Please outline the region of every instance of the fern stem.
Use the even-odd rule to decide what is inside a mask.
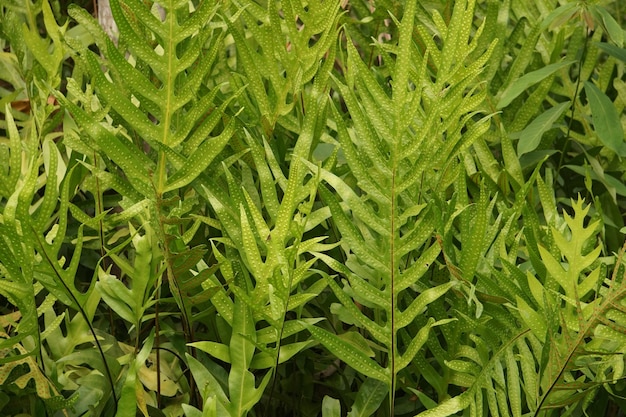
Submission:
[[[396,163],[396,152],[393,152],[393,164],[391,190],[391,211],[390,234],[390,277],[391,307],[390,311],[391,327],[392,328],[391,335],[390,355],[391,379],[389,398],[390,402],[390,417],[394,417],[394,408],[396,381],[395,360],[397,345],[396,347],[397,338],[395,326],[395,313],[397,301],[395,291],[395,287],[394,283],[395,277],[395,221],[396,201],[395,197]]]
[[[372,69],[371,68],[373,64],[374,52],[375,46],[373,43],[372,46],[370,48],[370,52],[368,60],[368,69]],[[378,33],[378,32],[380,28],[380,21],[378,22],[375,30],[374,33]]]
[[[575,114],[576,104],[576,98],[578,97],[580,89],[582,68],[588,45],[589,34],[588,32],[586,37],[585,35],[583,47],[581,55],[579,62],[579,72],[574,93],[572,100],[572,104],[571,108],[570,119],[568,125],[565,139],[565,143],[563,146],[556,171],[557,175],[558,175],[562,166],[564,162],[565,156],[569,147],[571,136],[570,136]]]
[[[161,204],[160,204],[163,194],[163,190],[165,189],[166,175],[166,166],[167,162],[165,153],[163,151],[159,151],[158,161],[157,168],[157,175],[156,196],[157,202],[160,208]]]
[[[156,199],[156,215],[159,233],[159,239],[163,246],[163,253],[166,265],[166,272],[165,270],[166,280],[171,290],[176,299],[180,300],[180,308],[182,316],[182,322],[185,339],[187,343],[193,342],[193,336],[190,324],[190,320],[188,316],[184,298],[178,286],[178,282],[173,269],[172,260],[172,254],[169,247],[170,240],[164,226],[164,219],[161,213],[163,212],[162,195],[162,191],[165,187],[166,169],[166,156],[164,152],[159,152],[158,175],[158,183],[155,195]],[[191,348],[190,353],[195,357],[193,354],[194,350]]]
[[[31,229],[41,251],[46,260],[52,267],[58,280],[62,285],[68,295],[76,306],[78,310],[85,320],[88,326],[100,355],[102,359],[107,378],[111,388],[111,392],[114,404],[114,414],[117,414],[117,407],[118,399],[115,390],[114,381],[102,347],[95,332],[95,330],[90,321],[86,312],[78,300],[76,296],[64,280],[58,270],[58,262],[53,261],[49,255],[40,239],[40,237],[36,230],[31,225]]]
[[[172,258],[174,258],[170,250],[170,238],[165,229],[164,223],[165,218],[161,215],[163,208],[161,193],[157,191],[156,196],[156,211],[155,216],[158,228],[159,238],[163,248],[163,255],[166,269],[164,272],[165,278],[181,312],[183,332],[187,347],[188,352],[192,357],[196,357],[195,349],[189,347],[188,344],[193,342],[193,335],[191,329],[191,322],[188,316],[184,297],[178,285],[177,277],[174,271]],[[190,393],[195,391],[195,383],[192,375],[190,378]],[[160,367],[157,367],[157,379],[158,389],[160,386]],[[195,392],[196,402],[198,401],[199,393]],[[161,297],[157,297],[156,302],[158,306],[158,303]],[[160,396],[160,388],[156,395]],[[160,347],[157,342],[157,350]],[[157,334],[157,340],[158,342],[158,332]],[[159,364],[158,357],[157,364]]]
[[[156,398],[158,408],[161,409],[162,404],[161,387],[161,381],[160,352],[161,348],[160,343],[160,326],[159,315],[160,311],[159,306],[161,286],[157,279],[157,287],[155,290],[156,295],[155,304],[155,338],[156,360],[157,387]]]

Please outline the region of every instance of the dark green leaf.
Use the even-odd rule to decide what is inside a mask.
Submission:
[[[621,122],[620,116],[615,106],[607,96],[602,91],[589,81],[584,81],[585,89],[591,110],[594,128],[599,138],[604,145],[622,157],[626,156],[626,146],[624,142],[624,131]]]

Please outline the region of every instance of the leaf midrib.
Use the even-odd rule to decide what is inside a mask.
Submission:
[[[175,28],[177,26],[175,23],[176,18],[175,13],[170,12],[172,4],[171,0],[169,6],[166,16],[166,20],[168,32],[166,43],[165,53],[167,58],[167,67],[165,85],[165,103],[162,107],[162,114],[163,114],[161,143],[165,145],[169,145],[169,134],[172,117],[172,104],[174,100],[174,87],[176,76],[175,72],[177,61],[176,57]],[[164,152],[160,150],[158,165],[158,180],[157,193],[160,197],[165,190],[167,173],[166,171],[167,159]]]

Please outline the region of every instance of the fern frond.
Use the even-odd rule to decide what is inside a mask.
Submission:
[[[513,265],[504,263],[514,281],[502,288],[510,303],[500,306],[490,303],[485,304],[483,322],[462,315],[472,344],[460,346],[454,358],[446,363],[453,372],[450,382],[467,389],[464,393],[420,414],[420,417],[434,415],[450,415],[468,407],[471,415],[482,415],[485,401],[491,415],[510,415],[519,416],[529,412],[536,416],[553,415],[556,409],[580,406],[586,409],[602,385],[616,381],[623,377],[622,367],[613,365],[622,358],[621,347],[624,341],[624,314],[622,277],[617,274],[623,274],[622,253],[616,256],[615,272],[610,280],[601,278],[606,271],[598,259],[601,248],[594,239],[599,223],[586,221],[590,206],[584,207],[581,199],[572,202],[573,215],[562,214],[563,227],[552,226],[549,232],[555,245],[554,252],[538,245],[538,263],[545,265],[544,271],[520,271]],[[499,273],[495,273],[502,283],[509,278]],[[480,276],[477,284],[485,283],[485,277]],[[553,224],[560,224],[559,219],[551,217]],[[496,333],[488,327],[501,329]],[[526,243],[536,244],[533,238]]]
[[[416,358],[420,358],[432,328],[450,323],[447,318],[422,320],[416,318],[458,284],[452,280],[434,285],[426,280],[442,249],[433,237],[439,216],[424,203],[440,194],[456,176],[457,154],[488,129],[488,119],[477,119],[485,94],[476,78],[485,65],[496,43],[490,44],[486,50],[476,51],[482,26],[470,37],[473,27],[474,2],[455,2],[450,22],[445,23],[435,11],[432,16],[443,42],[441,48],[421,54],[413,41],[417,11],[415,2],[406,3],[401,21],[397,21],[398,37],[389,48],[385,69],[391,74],[391,94],[382,82],[379,70],[370,69],[351,38],[347,43],[347,68],[344,81],[335,77],[335,85],[349,112],[349,120],[345,120],[335,105],[331,109],[336,126],[336,135],[356,185],[349,185],[345,179],[328,170],[310,166],[332,189],[320,184],[319,192],[341,234],[341,248],[348,260],[345,265],[326,255],[316,255],[346,280],[343,288],[332,280],[328,283],[353,323],[367,331],[375,341],[385,346],[386,352],[373,360],[329,332],[319,329],[311,329],[312,334],[340,358],[366,376],[384,381],[388,388],[392,413],[398,376]],[[476,260],[469,252],[466,269],[472,275],[469,259]],[[480,209],[488,210],[486,201]],[[469,61],[470,54],[477,59]]]

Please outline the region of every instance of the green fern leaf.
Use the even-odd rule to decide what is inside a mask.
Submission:
[[[307,326],[307,329],[311,332],[313,336],[326,346],[332,353],[346,361],[351,367],[363,374],[380,381],[386,382],[387,384],[391,382],[391,378],[390,373],[379,365],[360,350],[356,348],[350,343],[327,331],[315,326]]]
[[[475,3],[471,1],[456,3],[449,23],[433,12],[432,20],[443,39],[443,48],[423,54],[415,48],[416,15],[420,13],[416,4],[406,3],[401,20],[395,20],[398,36],[386,49],[389,53],[384,69],[391,77],[391,95],[379,69],[373,69],[362,60],[356,36],[348,39],[345,79],[333,78],[336,88],[349,112],[349,120],[345,119],[336,106],[329,107],[336,126],[336,136],[351,172],[346,176],[308,164],[309,169],[326,183],[319,186],[319,193],[341,235],[341,247],[347,261],[343,264],[322,253],[316,256],[347,280],[342,288],[333,279],[327,282],[342,305],[338,310],[349,323],[368,331],[375,340],[386,347],[385,367],[374,367],[371,359],[358,356],[364,354],[339,343],[340,338],[320,329],[312,330],[314,336],[340,358],[367,376],[381,380],[381,370],[386,371],[392,413],[397,379],[414,358],[421,358],[431,332],[437,326],[450,324],[448,319],[427,321],[417,317],[455,287],[453,281],[435,284],[425,281],[441,252],[441,247],[432,239],[438,216],[423,203],[438,193],[446,170],[456,175],[456,155],[488,129],[488,118],[471,123],[486,95],[476,84],[476,79],[497,44],[491,42],[486,50],[478,51],[477,58],[471,64],[468,57],[475,52],[482,27],[471,37]],[[467,255],[468,276],[474,274],[476,258]],[[373,321],[367,314],[370,308],[380,312]],[[430,73],[431,56],[437,68]],[[480,242],[478,248],[483,251],[488,244]],[[487,202],[480,209],[488,211]]]

